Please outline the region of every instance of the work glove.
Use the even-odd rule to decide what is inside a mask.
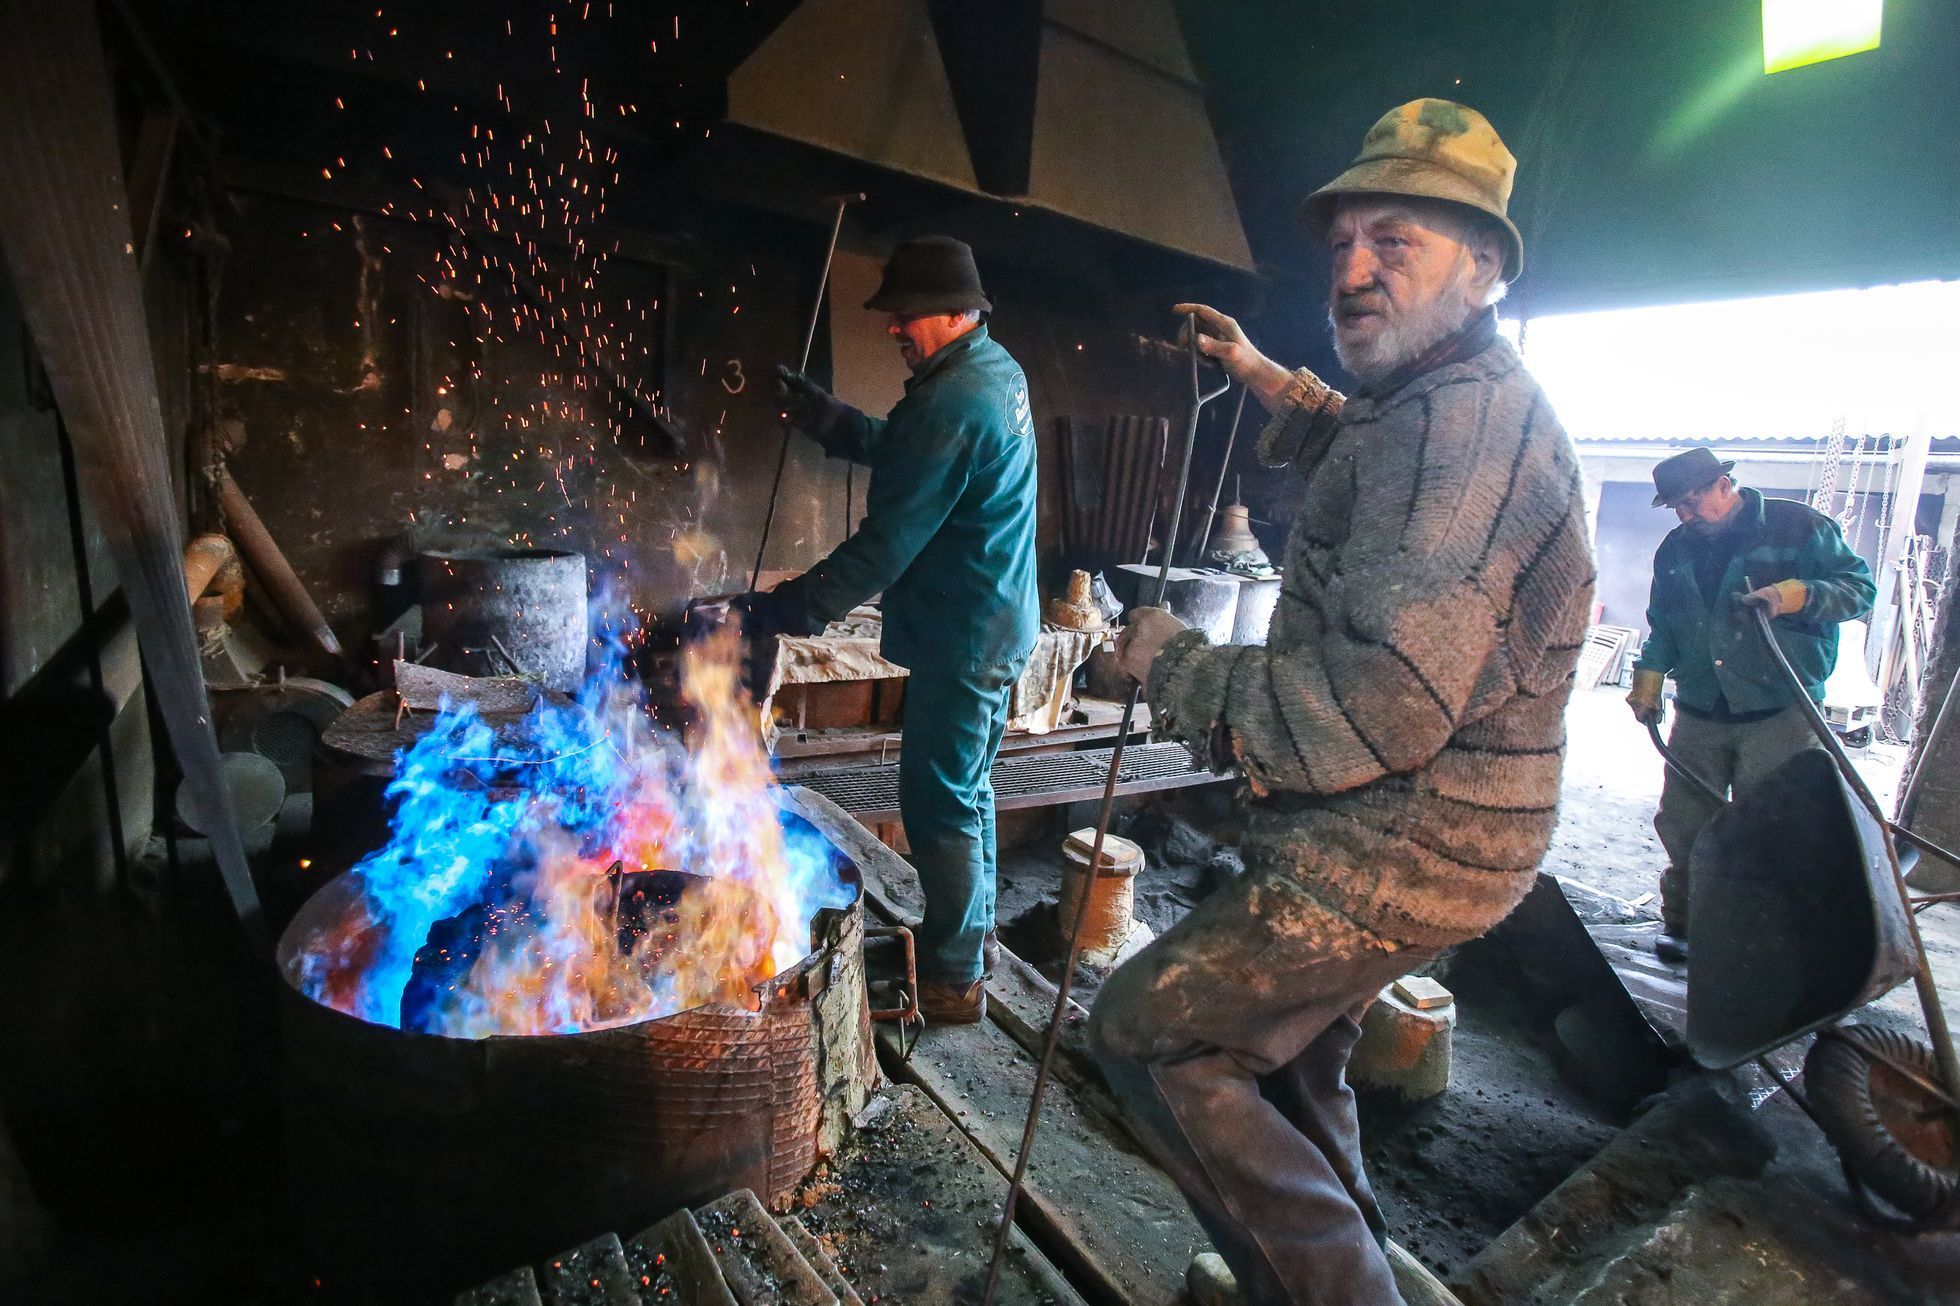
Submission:
[[[1651,670],[1634,670],[1632,688],[1626,700],[1636,719],[1642,724],[1658,723],[1662,715],[1662,694],[1665,677],[1663,672]]]
[[[1763,608],[1771,618],[1796,614],[1802,611],[1807,601],[1807,587],[1803,581],[1796,579],[1786,579],[1750,591],[1738,597],[1738,602],[1745,606]]]
[[[825,444],[834,428],[855,411],[806,376],[780,364],[776,369],[778,402],[792,429],[799,430]]]
[[[1185,623],[1163,608],[1139,607],[1129,613],[1127,624],[1118,637],[1116,647],[1117,664],[1121,671],[1140,684],[1147,684],[1152,665],[1166,643],[1173,637],[1187,628]]]
[[[783,635],[802,636],[819,633],[821,626],[811,621],[799,584],[793,579],[768,592],[751,591],[738,596],[729,603],[730,612],[740,616],[746,645],[743,667],[743,683],[756,703],[762,703],[770,691]]]

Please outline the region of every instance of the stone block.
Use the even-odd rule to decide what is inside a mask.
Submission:
[[[1418,977],[1408,977],[1383,989],[1362,1020],[1362,1034],[1348,1065],[1348,1081],[1356,1087],[1394,1091],[1411,1102],[1438,1096],[1449,1087],[1453,1034],[1458,1014],[1453,999],[1439,983]],[[1396,990],[1408,985],[1409,998],[1402,997]],[[1416,1000],[1431,1003],[1427,1010],[1417,1006]]]

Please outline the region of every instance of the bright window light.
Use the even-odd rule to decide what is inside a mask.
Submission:
[[[1567,430],[1576,438],[1639,440],[1697,438],[1712,441],[1790,437],[1824,437],[1840,417],[1853,433],[1909,433],[1923,426],[1936,435],[1960,434],[1960,385],[1954,381],[1953,359],[1960,342],[1960,282],[1923,282],[1895,286],[1531,318],[1524,328],[1523,358]]]
[[[1763,0],[1764,72],[1771,74],[1878,48],[1880,44],[1883,0]]]

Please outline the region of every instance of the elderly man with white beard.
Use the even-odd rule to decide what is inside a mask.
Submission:
[[[1285,550],[1285,584],[1266,647],[1216,646],[1160,609],[1137,611],[1118,645],[1122,668],[1146,686],[1156,726],[1247,781],[1246,875],[1211,897],[1109,979],[1092,1012],[1091,1043],[1138,1136],[1174,1176],[1221,1254],[1193,1263],[1191,1289],[1200,1302],[1386,1303],[1399,1300],[1382,1217],[1365,1178],[1346,1066],[1364,1010],[1383,986],[1496,925],[1526,895],[1554,828],[1564,742],[1563,713],[1590,613],[1594,577],[1577,457],[1544,398],[1496,327],[1493,304],[1522,265],[1522,240],[1505,213],[1516,162],[1476,111],[1431,98],[1393,109],[1372,128],[1353,167],[1306,199],[1304,218],[1334,254],[1330,316],[1338,358],[1360,384],[1351,398],[1263,356],[1232,319],[1205,305],[1178,305],[1198,318],[1201,348],[1257,393],[1273,416],[1258,442],[1263,463],[1291,467],[1305,480],[1303,504]]]

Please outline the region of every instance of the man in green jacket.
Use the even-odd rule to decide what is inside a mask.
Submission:
[[[739,601],[751,639],[814,633],[882,591],[884,657],[909,668],[899,778],[901,816],[927,901],[917,939],[921,1010],[929,1021],[970,1023],[985,1016],[983,974],[992,950],[995,896],[995,819],[990,773],[1004,735],[1009,698],[1039,635],[1035,564],[1036,448],[1026,378],[1016,361],[990,337],[982,315],[992,311],[968,246],[948,237],[926,237],[898,245],[867,308],[888,314],[886,328],[912,372],[903,398],[882,421],[846,405],[800,374],[779,368],[784,407],[794,427],[817,440],[830,454],[871,468],[865,516],[849,539],[799,577]]]
[[[1816,740],[1782,673],[1759,636],[1750,607],[1768,611],[1778,643],[1814,701],[1820,701],[1838,655],[1838,623],[1868,616],[1876,593],[1868,566],[1846,543],[1835,521],[1796,501],[1766,498],[1754,489],[1735,487],[1733,465],[1705,448],[1693,448],[1656,465],[1654,505],[1672,508],[1681,522],[1656,551],[1648,618],[1651,633],[1635,666],[1629,705],[1642,723],[1660,720],[1663,679],[1675,677],[1677,715],[1668,743],[1685,765],[1723,792],[1743,790]],[[1697,834],[1717,809],[1669,769],[1654,824],[1670,862],[1661,880],[1663,927],[1655,952],[1670,961],[1687,961],[1690,899],[1689,855]]]

